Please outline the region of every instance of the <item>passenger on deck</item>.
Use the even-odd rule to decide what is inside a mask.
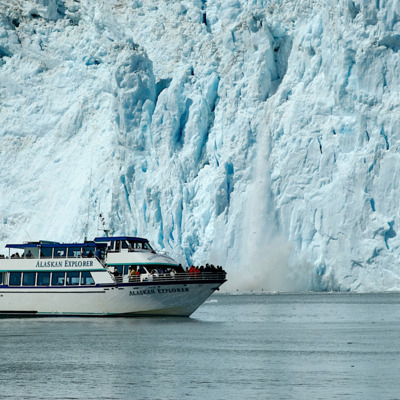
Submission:
[[[32,258],[32,253],[31,255],[30,249],[26,255],[26,258]]]
[[[129,280],[131,281],[135,280],[136,272],[133,267],[130,267],[129,270]]]
[[[138,279],[140,275],[139,271],[137,271],[132,267],[130,267],[129,278],[130,281],[134,281],[138,280]]]
[[[181,264],[179,264],[176,268],[176,272],[179,273],[183,273],[185,272]]]
[[[191,267],[189,269],[189,274],[190,276],[194,276],[195,272],[195,268],[192,264]]]
[[[217,272],[220,276],[221,274],[224,279],[226,276],[226,271],[221,267],[223,266],[217,266]]]
[[[152,276],[158,277],[158,271],[156,269],[152,269],[150,273],[152,274],[150,275],[154,275]]]

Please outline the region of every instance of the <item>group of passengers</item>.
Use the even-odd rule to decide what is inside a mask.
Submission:
[[[15,252],[17,253],[11,255],[12,260],[14,258],[31,258],[33,257],[31,251],[30,253],[30,249],[28,252],[24,253],[21,255],[20,256],[18,252]]]
[[[74,251],[74,255],[69,254],[69,257],[74,257],[74,258],[78,257],[87,258],[93,258],[94,254],[91,250],[87,251],[83,249],[83,250],[75,252]],[[26,251],[28,252],[25,252],[21,255],[17,252],[11,255],[11,259],[18,258],[34,258],[30,250]],[[61,250],[63,251],[59,251],[55,252],[54,257],[57,258],[65,258],[66,254],[65,250]],[[101,252],[98,248],[96,251],[96,257],[99,258],[104,258]],[[47,254],[46,256],[41,250],[40,257],[43,258],[51,258],[51,251],[48,256]],[[0,258],[7,258],[9,257],[4,257],[4,255],[0,255]]]
[[[187,273],[188,271],[189,276],[197,278],[198,277],[207,277],[207,275],[213,274],[215,275],[222,276],[224,279],[226,275],[226,271],[220,266],[219,265],[215,266],[212,264],[208,264],[207,262],[206,266],[201,265],[200,267],[192,265],[188,270],[186,267]]]
[[[140,275],[147,275],[147,279],[151,276],[151,280],[162,279],[180,278],[187,279],[198,278],[196,279],[217,278],[225,278],[226,273],[222,266],[215,266],[212,264],[206,264],[206,266],[194,266],[183,268],[181,264],[173,267],[161,266],[148,270],[143,266],[130,266],[128,270],[129,280],[132,281],[140,281]],[[121,272],[115,267],[113,274],[117,280],[122,280]]]

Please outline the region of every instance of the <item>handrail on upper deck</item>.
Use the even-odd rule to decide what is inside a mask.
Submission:
[[[119,275],[114,277],[116,283],[129,283],[152,282],[160,282],[183,281],[197,281],[220,280],[226,280],[226,272],[203,272],[196,275],[190,275],[187,273],[177,273],[173,274],[167,273],[161,275],[155,274],[144,274],[129,276],[131,275]]]

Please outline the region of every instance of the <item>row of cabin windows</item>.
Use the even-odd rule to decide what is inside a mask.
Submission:
[[[60,247],[48,248],[44,247],[40,249],[40,258],[64,258],[69,257],[67,258],[88,257],[94,257],[95,251],[95,247],[87,247],[83,248],[77,247]],[[96,255],[101,256],[100,251],[98,251]]]
[[[151,251],[152,249],[149,243],[145,242],[130,240],[123,240],[121,241],[115,241],[115,242],[111,244],[110,249],[119,252],[122,247],[122,249],[135,250],[147,250]]]
[[[8,282],[8,286],[62,286],[66,285],[68,286],[72,285],[76,286],[81,285],[81,286],[94,285],[95,283],[90,272],[84,271],[85,272],[72,271],[68,272],[9,272]],[[4,273],[0,273],[0,284],[3,284],[4,278]]]
[[[112,266],[118,271],[119,275],[128,275],[130,272],[131,268],[132,268],[142,274],[143,272],[143,274],[147,273],[146,269],[141,265],[115,265],[117,266]]]

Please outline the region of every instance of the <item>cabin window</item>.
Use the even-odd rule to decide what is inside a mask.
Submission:
[[[98,257],[100,259],[104,259],[105,255],[105,249],[101,247],[97,247],[95,253],[96,257]]]
[[[36,273],[34,272],[24,272],[23,277],[23,286],[35,286],[35,277]]]
[[[80,273],[75,271],[73,272],[67,272],[66,283],[68,285],[79,285],[79,277]]]
[[[140,274],[146,274],[147,272],[147,271],[143,265],[139,265],[137,269],[135,270],[139,271]]]
[[[43,258],[51,258],[52,256],[52,248],[42,247],[40,250],[40,257]]]
[[[65,258],[66,256],[66,248],[62,247],[64,248],[54,248],[54,257],[61,258]]]
[[[146,242],[130,241],[129,242],[130,248],[134,250],[152,250],[151,246]]]
[[[81,277],[81,285],[94,285],[95,283],[92,277],[90,272],[82,272]]]
[[[114,266],[114,268],[118,271],[119,275],[123,275],[124,273],[124,266],[122,265],[117,265],[119,266]]]
[[[50,284],[50,272],[39,272],[37,278],[37,286],[49,286]]]
[[[116,241],[115,244],[115,251],[119,252],[120,251],[121,243],[120,241]]]
[[[20,272],[10,272],[9,279],[9,286],[20,286],[21,284],[21,277],[22,273]]]
[[[53,272],[52,274],[52,278],[51,282],[52,286],[62,286],[64,285],[65,277],[65,273],[63,272]]]
[[[3,283],[3,273],[0,272],[0,285],[4,284]]]
[[[68,250],[67,257],[76,258],[80,257],[81,255],[81,248],[79,247],[72,247],[68,248]]]
[[[88,257],[90,258],[94,256],[94,247],[86,247],[82,249],[82,257]]]
[[[128,242],[124,240],[123,242],[122,240],[122,249],[128,249]]]

